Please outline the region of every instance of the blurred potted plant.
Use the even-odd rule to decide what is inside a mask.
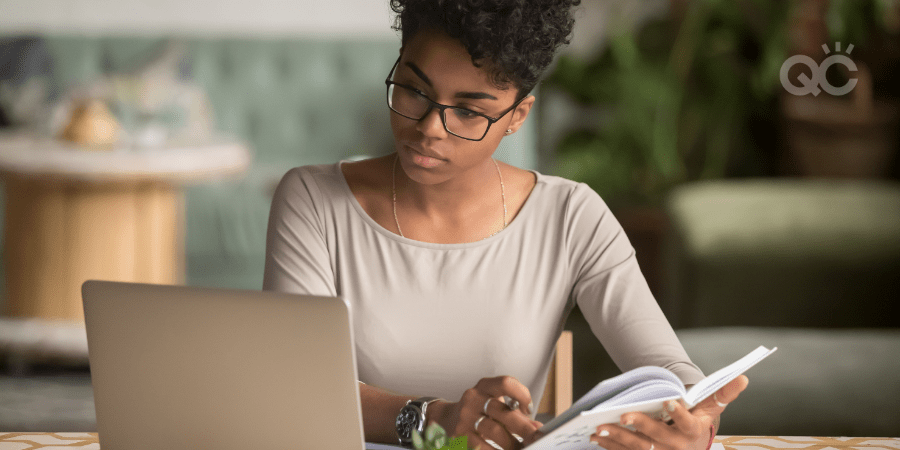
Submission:
[[[555,174],[589,184],[611,206],[637,251],[638,258],[653,293],[659,295],[661,243],[668,223],[661,207],[670,189],[679,183],[730,176],[754,176],[777,175],[781,129],[789,126],[779,107],[782,92],[779,70],[796,47],[797,38],[816,41],[815,50],[821,52],[820,36],[863,43],[872,30],[894,27],[897,0],[800,0],[788,1],[750,0],[671,0],[669,13],[637,28],[613,34],[605,51],[588,60],[563,55],[544,85],[547,91],[560,91],[599,118],[565,133],[556,146],[553,165]],[[819,7],[826,25],[811,20],[803,24],[804,7]]]
[[[558,175],[590,184],[611,206],[660,205],[671,187],[685,181],[724,177],[733,169],[740,174],[765,175],[764,162],[754,161],[776,144],[775,131],[779,126],[779,98],[784,91],[780,82],[780,70],[790,54],[815,52],[821,61],[823,42],[856,43],[857,51],[873,70],[874,82],[891,68],[882,68],[891,58],[884,53],[898,52],[895,41],[885,40],[885,36],[896,36],[900,27],[900,0],[796,0],[782,3],[763,0],[670,0],[670,13],[641,27],[620,32],[610,38],[606,51],[589,60],[563,56],[543,86],[564,93],[582,106],[599,112],[600,120],[567,132],[557,145],[554,165]],[[762,123],[763,134],[750,130],[753,123]],[[880,42],[881,53],[873,54],[871,42]]]
[[[660,298],[662,240],[668,225],[661,205],[671,187],[686,181],[724,177],[730,165],[752,167],[743,171],[759,172],[766,162],[754,161],[759,155],[748,150],[761,139],[775,139],[769,123],[776,123],[780,67],[787,56],[786,27],[790,4],[761,0],[726,1],[722,0],[672,1],[669,15],[648,21],[644,26],[612,35],[605,51],[589,61],[563,56],[544,86],[564,93],[586,109],[597,111],[599,119],[565,134],[556,147],[554,166],[558,175],[588,184],[610,205],[636,250],[640,264],[651,290]],[[756,122],[763,124],[764,136],[755,135],[749,125]]]
[[[610,38],[608,49],[592,60],[580,60],[564,55],[545,85],[563,92],[584,106],[595,108],[601,112],[601,120],[566,134],[556,148],[559,175],[589,184],[612,206],[660,205],[671,186],[685,181],[725,176],[729,160],[749,145],[747,125],[752,116],[765,116],[773,110],[780,67],[787,55],[786,26],[789,8],[788,2],[699,0],[690,2],[673,0],[670,15],[649,22],[641,28],[620,33]]]

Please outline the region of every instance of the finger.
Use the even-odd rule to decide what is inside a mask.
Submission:
[[[719,400],[724,403],[729,403],[737,399],[741,392],[745,390],[749,383],[749,379],[745,375],[741,375],[727,384],[716,393]]]
[[[524,437],[523,446],[524,447],[526,447],[537,441],[546,435],[538,430],[530,435]]]
[[[522,438],[534,432],[538,427],[530,418],[518,410],[511,410],[497,398],[490,397],[477,388],[466,390],[460,402],[464,405],[460,412],[460,421],[463,429],[456,432],[470,430],[481,416],[488,416],[503,426],[512,439]],[[483,414],[486,409],[489,414]]]
[[[519,401],[512,398],[508,396],[504,396],[500,399],[509,409],[516,410],[520,410],[520,405]]]
[[[629,413],[623,415],[620,420],[621,425],[627,427],[631,427],[640,435],[648,437],[651,442],[664,442],[670,444],[676,448],[685,448],[677,443],[686,443],[690,441],[675,427],[667,425],[659,419],[654,419],[643,413]]]
[[[468,448],[472,448],[482,450],[489,450],[495,448],[489,444],[482,438],[478,434],[473,431],[473,432],[466,433],[467,440],[467,444]]]
[[[671,418],[674,428],[666,426],[670,434],[667,436],[666,440],[662,440],[653,435],[647,434],[655,440],[663,442],[669,442],[669,440],[678,440],[687,443],[695,440],[702,435],[705,430],[703,423],[700,419],[694,415],[679,401],[670,401],[665,404],[666,411]]]
[[[607,424],[599,426],[596,433],[591,436],[590,440],[597,443],[602,447],[608,450],[632,450],[637,449],[650,450],[653,445],[649,437],[637,433],[620,426]]]
[[[505,414],[515,412],[504,403],[501,398],[489,397],[485,404],[484,413],[492,417],[499,417]]]
[[[720,389],[699,403],[695,408],[709,410],[713,410],[715,414],[721,414],[725,407],[718,403],[726,405],[734,401],[747,386],[749,382],[748,378],[744,375],[740,375]]]
[[[519,402],[519,409],[523,414],[530,415],[533,409],[532,399],[528,388],[515,378],[510,376],[500,376],[491,378],[484,378],[479,381],[475,388],[483,392],[491,397],[499,398],[505,395]]]
[[[512,449],[519,445],[519,441],[512,436],[507,431],[504,426],[489,417],[485,416],[485,418],[480,422],[476,431],[483,440],[493,442],[495,443],[504,449]]]
[[[611,439],[607,437],[599,437],[596,433],[590,437],[590,441],[598,446],[603,448],[607,450],[631,450],[624,446],[619,442]]]
[[[533,421],[519,410],[512,410],[498,399],[490,398],[486,403],[485,411],[489,417],[501,424],[512,434],[516,435],[519,439],[534,432],[541,426],[539,422]]]

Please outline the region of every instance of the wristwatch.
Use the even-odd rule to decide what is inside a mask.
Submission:
[[[423,433],[426,417],[426,411],[429,404],[440,399],[433,397],[423,397],[418,399],[408,401],[406,405],[402,408],[396,419],[396,428],[400,444],[409,448],[412,443],[412,434],[413,430]]]

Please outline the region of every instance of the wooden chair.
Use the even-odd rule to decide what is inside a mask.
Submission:
[[[551,419],[567,409],[572,405],[573,365],[573,336],[571,331],[564,330],[557,342],[555,355],[552,360],[551,365],[542,399],[538,407],[537,413],[542,415],[547,414]]]

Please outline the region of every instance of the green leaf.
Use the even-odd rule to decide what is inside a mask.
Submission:
[[[425,447],[425,443],[422,438],[422,437],[417,430],[412,430],[412,442],[415,449],[420,450],[432,450]]]
[[[637,43],[633,34],[629,33],[617,36],[610,41],[610,50],[617,63],[625,69],[634,69],[638,63],[640,58],[640,52],[638,48]]]
[[[794,8],[791,3],[754,0],[735,2],[724,0],[694,0],[682,16],[663,16],[637,28],[609,33],[607,49],[590,59],[563,57],[551,78],[553,90],[562,91],[578,102],[587,113],[600,119],[575,122],[558,141],[552,170],[558,175],[588,184],[609,203],[658,202],[672,186],[685,181],[726,176],[730,161],[748,161],[747,153],[757,150],[757,143],[749,142],[750,118],[777,115],[777,96],[781,93],[780,68],[789,55],[789,26]],[[842,42],[860,47],[865,37],[880,26],[889,0],[832,0],[828,19],[843,36]]]
[[[438,439],[442,438],[446,439],[446,432],[438,423],[434,422],[428,426],[425,431],[425,440],[429,442],[429,443],[434,442]],[[441,446],[436,446],[437,449]]]
[[[448,445],[447,450],[468,450],[467,441],[467,436],[460,436],[459,437],[453,438]]]

